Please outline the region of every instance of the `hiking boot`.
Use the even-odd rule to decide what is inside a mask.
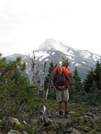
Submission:
[[[68,111],[65,111],[65,117],[68,118]]]
[[[63,112],[61,111],[59,111],[59,117],[62,118],[63,116]]]

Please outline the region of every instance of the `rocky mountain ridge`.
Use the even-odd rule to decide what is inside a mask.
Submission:
[[[89,70],[94,69],[95,67],[96,62],[99,61],[101,62],[101,56],[90,52],[91,51],[85,50],[81,50],[75,49],[67,45],[60,41],[57,41],[53,39],[46,39],[38,48],[38,49],[32,51],[27,53],[24,55],[18,54],[14,54],[6,57],[8,61],[9,60],[14,60],[17,58],[15,57],[21,56],[22,58],[22,62],[26,62],[26,67],[27,65],[26,72],[29,76],[31,73],[31,61],[29,57],[30,54],[30,57],[35,56],[35,61],[39,64],[41,65],[42,64],[46,61],[48,65],[52,60],[55,63],[61,63],[63,57],[68,60],[70,64],[69,68],[72,74],[76,67],[78,69],[78,73],[79,75],[82,79],[85,78],[85,77]],[[34,55],[33,56],[33,51],[34,51]]]

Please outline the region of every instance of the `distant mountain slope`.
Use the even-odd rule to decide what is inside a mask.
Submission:
[[[72,73],[74,72],[75,67],[77,67],[79,75],[81,78],[85,78],[86,75],[91,68],[94,69],[95,67],[96,62],[99,61],[101,62],[101,56],[96,54],[94,54],[87,50],[78,50],[73,48],[69,46],[68,46],[62,42],[61,41],[57,41],[53,39],[47,39],[33,52],[35,53],[36,61],[37,63],[42,64],[47,61],[47,64],[51,62],[49,61],[53,61],[55,63],[61,62],[62,61],[62,57],[67,58],[70,63],[70,67],[69,68]],[[26,72],[29,75],[31,75],[31,71],[30,73],[31,67],[31,63],[30,59],[28,55],[32,56],[33,50],[31,52],[27,53],[25,54],[27,55],[19,55],[21,54],[14,55],[16,54],[9,56],[7,56],[7,60],[14,60],[18,55],[22,57],[22,62],[26,62],[27,67]]]

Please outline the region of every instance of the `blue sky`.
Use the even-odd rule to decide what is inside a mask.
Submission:
[[[0,51],[3,55],[4,56],[10,55],[14,53],[19,53],[24,54],[30,51],[37,49],[39,45],[40,45],[48,38],[52,38],[58,41],[59,40],[63,42],[65,44],[74,48],[78,49],[91,51],[93,53],[101,55],[100,49],[99,48],[101,44],[101,0],[0,0]]]

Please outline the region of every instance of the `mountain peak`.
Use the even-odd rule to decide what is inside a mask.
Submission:
[[[57,42],[53,39],[49,38],[50,39],[47,39],[41,44],[37,50],[50,50],[55,49],[54,43]]]
[[[53,40],[55,39],[49,38],[47,39],[41,44],[37,50],[38,51],[42,51],[42,50],[46,51],[51,50],[61,50],[62,48],[66,48],[66,50],[68,46],[63,43],[64,42]]]

